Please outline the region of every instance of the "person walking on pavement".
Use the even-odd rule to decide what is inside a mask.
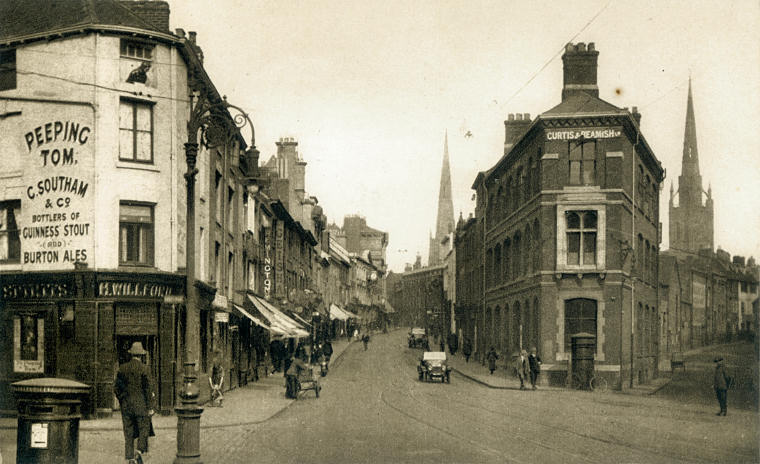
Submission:
[[[363,343],[364,349],[366,351],[368,347],[368,344],[370,340],[370,337],[366,332],[362,337],[361,339]]]
[[[525,390],[525,380],[527,376],[528,366],[527,354],[526,350],[521,350],[515,362],[515,368],[517,372],[518,377],[520,381],[520,390]]]
[[[125,458],[129,464],[142,463],[142,458],[148,451],[148,438],[151,427],[151,417],[154,413],[155,401],[155,392],[149,369],[142,361],[141,357],[147,354],[140,341],[135,341],[128,351],[131,359],[119,367],[114,386],[114,392],[120,404],[125,442]],[[134,444],[135,437],[138,439],[137,450],[135,453]]]
[[[456,334],[454,333],[450,333],[452,334],[449,334],[447,342],[449,347],[449,351],[452,356],[454,356],[458,348],[458,338]]]
[[[472,345],[469,339],[465,339],[463,345],[463,354],[465,358],[467,364],[472,353]]]
[[[714,375],[714,387],[719,404],[721,410],[715,415],[722,416],[726,416],[727,412],[727,391],[730,383],[730,379],[725,370],[722,357],[717,357],[713,360],[716,364]]]
[[[496,362],[499,358],[499,357],[495,350],[493,346],[491,346],[486,356],[486,360],[488,361],[490,374],[491,376],[496,369]]]
[[[328,366],[332,355],[333,353],[333,348],[330,341],[326,340],[323,345],[322,350],[325,357],[326,362]]]
[[[528,356],[528,360],[530,379],[531,384],[533,390],[536,390],[536,382],[538,377],[540,373],[540,366],[542,363],[541,358],[537,355],[537,351],[536,347],[532,347],[530,355]]]

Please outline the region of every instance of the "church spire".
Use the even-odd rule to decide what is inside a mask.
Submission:
[[[444,141],[444,149],[439,191],[437,217],[436,221],[435,244],[431,247],[429,259],[429,264],[432,265],[439,263],[445,255],[445,251],[441,250],[441,243],[444,238],[455,229],[451,181],[447,131],[446,130]]]
[[[689,81],[686,118],[683,148],[682,167],[682,175],[699,176],[699,164],[697,143],[695,119],[692,92],[691,78],[690,76]]]

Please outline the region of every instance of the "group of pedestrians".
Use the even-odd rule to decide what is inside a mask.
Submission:
[[[529,355],[526,350],[522,349],[515,358],[513,367],[520,381],[520,390],[526,389],[526,383],[529,379],[533,391],[537,389],[536,385],[540,371],[540,367],[542,363],[541,358],[538,356],[536,347],[532,347]],[[486,359],[491,376],[497,368],[496,362],[499,358],[498,354],[492,345],[486,355]]]

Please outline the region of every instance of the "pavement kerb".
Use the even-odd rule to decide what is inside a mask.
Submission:
[[[267,421],[279,415],[293,404],[297,400],[290,400],[284,407],[265,418],[257,420],[204,425],[200,426],[201,429],[212,429],[225,428],[248,425],[256,425]],[[120,424],[113,426],[102,426],[82,427],[87,421],[80,421],[80,432],[95,432],[118,431],[122,431],[122,425]],[[12,424],[5,424],[0,421],[0,430],[14,430],[18,427],[15,416]],[[176,424],[171,426],[163,425],[154,426],[155,430],[177,430]],[[336,361],[342,357],[344,353],[355,340],[352,339],[338,355],[333,359]]]
[[[463,372],[456,368],[452,367],[452,370],[461,376],[466,378],[474,382],[484,386],[488,388],[494,389],[505,390],[511,390],[520,391],[520,387],[505,386],[501,386],[493,385],[489,383],[467,374]],[[555,391],[566,390],[563,388],[542,386],[537,390],[542,391]],[[531,390],[526,388],[523,390]]]

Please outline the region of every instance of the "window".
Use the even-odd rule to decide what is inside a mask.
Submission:
[[[596,264],[597,234],[597,215],[596,211],[567,211],[565,214],[567,246],[567,265],[574,265],[589,266]]]
[[[129,100],[121,100],[120,104],[119,121],[120,132],[119,149],[119,159],[124,160],[147,163],[153,163],[153,129],[152,108],[151,104]]]
[[[596,171],[596,163],[595,154],[596,142],[593,140],[587,141],[582,140],[578,141],[573,141],[569,142],[569,182],[573,185],[591,185],[596,183],[595,175]]]
[[[15,49],[0,51],[0,91],[15,89],[17,85],[16,53]]]
[[[133,41],[121,39],[120,54],[126,57],[136,58],[144,60],[152,60],[152,55],[153,45],[148,43]]]
[[[221,214],[223,202],[223,191],[222,174],[218,171],[216,171],[215,176],[215,194],[216,198],[215,209],[215,215],[217,223],[221,223]]]
[[[20,200],[0,202],[0,263],[15,263],[20,262],[20,241],[19,230],[17,220],[20,214]]]
[[[234,212],[235,202],[235,191],[232,187],[228,187],[228,233],[234,233],[234,222],[235,216]]]
[[[119,263],[130,265],[153,265],[154,259],[154,233],[153,206],[124,202],[120,204],[119,253]]]
[[[597,335],[597,303],[595,300],[579,298],[565,301],[565,328],[564,332],[565,352],[570,352],[571,348],[571,336],[580,333],[588,333],[595,336]]]
[[[234,256],[233,252],[228,252],[227,275],[227,283],[228,297],[232,297],[234,286]]]
[[[221,245],[219,242],[215,242],[215,263],[214,261],[215,269],[215,281],[218,282],[222,279],[221,272]]]

